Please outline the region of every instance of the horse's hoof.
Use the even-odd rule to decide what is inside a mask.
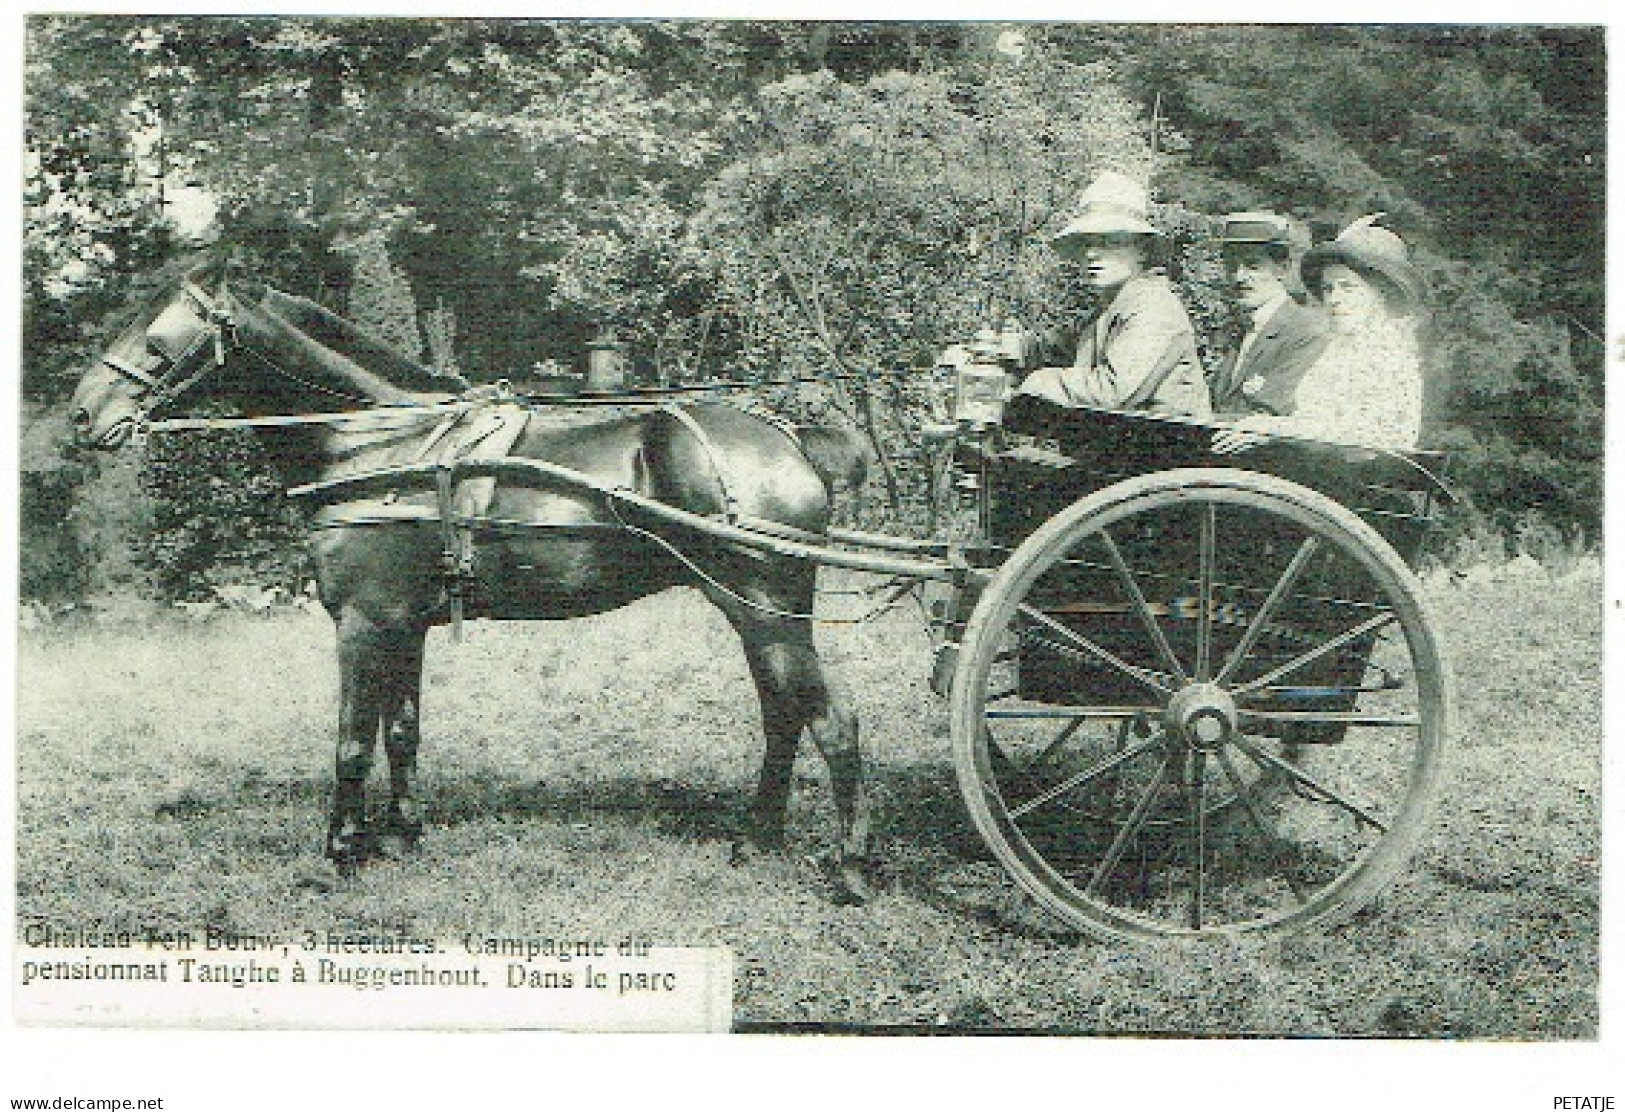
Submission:
[[[424,823],[416,817],[410,817],[398,810],[392,808],[383,815],[381,823],[375,833],[374,845],[380,857],[393,859],[408,856],[417,851],[424,831]]]
[[[339,871],[340,875],[350,875],[377,852],[377,841],[371,834],[363,831],[356,831],[330,837],[327,844],[325,856]]]
[[[873,898],[874,892],[865,875],[865,870],[862,864],[838,852],[829,851],[813,859],[830,885],[833,902],[838,906],[855,906],[865,904]]]
[[[342,875],[339,866],[333,861],[323,860],[300,870],[294,881],[295,890],[307,890],[323,893],[331,892],[338,884]]]

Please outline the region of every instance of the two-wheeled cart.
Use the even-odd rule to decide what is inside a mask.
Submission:
[[[1031,439],[1004,451],[980,438],[960,447],[988,547],[980,554],[989,578],[959,597],[965,620],[951,614],[943,653],[952,658],[951,730],[960,787],[977,828],[1005,869],[1043,906],[1077,928],[1106,937],[1182,936],[1331,925],[1363,906],[1402,868],[1416,846],[1445,760],[1451,706],[1448,668],[1410,562],[1446,492],[1435,476],[1441,458],[1277,440],[1234,458],[1213,455],[1209,425],[1141,414],[1061,410],[1017,397],[1005,422]]]

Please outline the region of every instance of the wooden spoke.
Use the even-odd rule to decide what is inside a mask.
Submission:
[[[1198,608],[1196,638],[1195,678],[1198,683],[1211,679],[1210,662],[1212,643],[1214,566],[1216,558],[1216,505],[1212,502],[1203,502],[1200,523],[1198,561]]]
[[[1030,604],[1023,603],[1019,605],[1019,612],[1030,620],[1070,642],[1075,651],[1080,651],[1118,670],[1144,684],[1164,694],[1171,694],[1174,686],[1166,675],[1131,665],[1086,637],[1064,625]],[[1058,651],[1063,651],[1068,646],[1050,645]]]
[[[1363,622],[1313,649],[1292,659],[1263,675],[1231,690],[1231,694],[1238,697],[1260,689],[1287,675],[1297,671],[1349,643],[1397,620],[1396,615],[1390,611],[1384,611]]]
[[[982,733],[988,744],[988,759],[993,765],[993,774],[1002,779],[1015,780],[1023,775],[1029,775],[1051,759],[1064,744],[1090,720],[1085,717],[1077,717],[1066,724],[1050,743],[1029,761],[1020,762],[1010,756],[995,739],[990,729]],[[1001,714],[988,710],[989,719],[1017,719],[1030,716],[1019,714]],[[1053,717],[1053,715],[1038,715],[1038,717]]]
[[[1053,740],[1026,765],[1029,770],[1035,770],[1048,763],[1051,759],[1069,739],[1075,735],[1088,719],[1079,717],[1067,723]]]
[[[1236,735],[1233,742],[1260,766],[1267,764],[1284,772],[1323,798],[1326,802],[1334,804],[1349,812],[1356,820],[1369,826],[1380,833],[1387,834],[1387,826],[1359,805],[1349,801],[1338,793],[1322,784],[1300,768],[1264,750],[1240,735]]]
[[[1160,734],[1104,758],[1088,768],[1067,778],[1036,796],[1009,810],[1008,815],[1012,820],[1017,819],[1133,759],[1149,749],[1160,746],[1163,740]]]
[[[1390,675],[1376,683],[1301,685],[1271,685],[1254,693],[1257,698],[1273,700],[1329,698],[1402,690],[1406,687],[1406,678]],[[1380,666],[1370,665],[1380,671]]]
[[[1294,722],[1335,724],[1375,727],[1419,727],[1422,721],[1418,715],[1388,715],[1364,713],[1356,711],[1287,711],[1242,709],[1240,713],[1245,718],[1279,722]]]
[[[1222,770],[1243,809],[1259,836],[1263,845],[1272,850],[1281,844],[1281,840],[1258,809],[1249,788],[1237,772],[1226,748],[1221,748],[1216,755]],[[1289,870],[1281,869],[1279,873],[1301,906],[1307,898],[1300,884]]]
[[[1109,560],[1134,603],[1135,608],[1145,626],[1162,661],[1179,684],[1183,685],[1188,679],[1166,636],[1115,540],[1107,529],[1102,528],[1098,533],[1106,549]]]
[[[1149,783],[1137,802],[1131,814],[1117,834],[1104,857],[1095,870],[1085,890],[1086,895],[1094,895],[1102,881],[1114,870],[1128,846],[1143,826],[1160,792],[1167,774],[1170,758],[1165,750],[1163,757]]]
[[[1200,749],[1193,749],[1190,754],[1189,764],[1188,791],[1191,867],[1190,926],[1194,931],[1202,928],[1206,878],[1206,813],[1204,805],[1204,781],[1206,769],[1206,753]]]
[[[1160,708],[1152,706],[1110,706],[1106,707],[1042,707],[1020,708],[989,708],[986,713],[989,719],[1064,719],[1077,720],[1078,724],[1088,720],[1103,719],[1109,720],[1130,719],[1144,715],[1160,714]]]
[[[1321,541],[1316,536],[1309,536],[1304,541],[1263,602],[1213,681],[1221,686],[1229,681],[1251,651],[1273,617],[1276,611],[1298,581],[1309,561],[1320,548]]]
[[[967,811],[998,862],[1045,911],[1098,939],[1114,942],[1294,932],[1343,922],[1390,883],[1416,849],[1445,765],[1451,713],[1450,679],[1421,589],[1391,537],[1334,498],[1285,478],[1244,469],[1191,467],[1129,475],[1077,497],[1069,486],[1047,491],[1060,510],[1031,529],[987,579],[964,634],[950,722],[957,775]],[[1222,712],[1230,726],[1208,745],[1209,730],[1185,740],[1168,721]],[[993,704],[990,690],[1016,686],[1018,697]],[[1012,514],[1009,525],[1025,530],[1035,515]],[[1014,668],[1000,668],[1012,647],[1021,655]]]
[[[995,776],[1003,780],[1014,780],[1019,774],[1018,765],[1006,753],[989,731],[985,735],[985,740],[988,750],[990,763],[993,768]]]

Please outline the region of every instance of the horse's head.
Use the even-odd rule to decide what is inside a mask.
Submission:
[[[71,404],[72,419],[80,441],[99,448],[119,448],[153,415],[196,386],[223,397],[250,414],[330,412],[379,405],[416,404],[425,394],[456,394],[469,386],[460,376],[421,365],[349,321],[304,298],[287,295],[235,274],[232,281],[248,295],[241,296],[225,281],[223,265],[194,272],[151,302],[83,376]],[[244,351],[254,357],[239,361],[232,356]]]
[[[79,441],[96,448],[115,449],[126,443],[148,415],[167,404],[224,363],[238,304],[222,279],[215,293],[206,292],[201,271],[183,280],[155,298],[117,338],[83,376],[72,399],[70,414]]]

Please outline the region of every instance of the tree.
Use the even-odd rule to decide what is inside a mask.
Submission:
[[[31,399],[50,401],[66,397],[84,355],[106,337],[110,315],[120,310],[142,271],[157,264],[171,248],[153,182],[139,177],[136,159],[137,134],[150,123],[140,104],[136,75],[126,63],[130,47],[126,22],[85,16],[79,20],[35,18],[27,24],[23,257],[23,333],[22,391]]]
[[[579,362],[588,341],[607,326],[629,341],[642,372],[669,378],[812,375],[821,389],[783,402],[809,414],[837,408],[881,446],[888,504],[909,506],[925,480],[913,433],[922,399],[914,373],[944,345],[1011,314],[1032,325],[1065,324],[1087,301],[1043,243],[1091,173],[1108,164],[1148,177],[1176,244],[1174,269],[1209,357],[1222,345],[1230,314],[1210,249],[1211,214],[1254,205],[1287,210],[1332,233],[1351,217],[1382,208],[1414,247],[1434,287],[1435,443],[1464,453],[1463,482],[1503,529],[1530,512],[1594,531],[1600,516],[1602,377],[1603,36],[1591,28],[1172,27],[1164,26],[80,16],[36,16],[28,22],[23,392],[37,402],[61,401],[79,366],[178,251],[158,191],[160,171],[202,183],[220,202],[221,241],[264,281],[374,320],[403,346],[479,380],[518,376],[535,361]]]
[[[350,319],[409,358],[420,359],[425,348],[418,320],[418,310],[409,279],[391,260],[386,235],[381,231],[371,231],[344,245],[340,252],[354,258],[354,272],[348,299]]]
[[[849,85],[827,72],[793,76],[763,88],[739,118],[736,159],[707,187],[691,238],[716,283],[718,304],[729,317],[738,361],[748,369],[821,377],[829,403],[864,430],[878,454],[892,514],[920,503],[917,376],[898,372],[930,363],[943,344],[1014,316],[1035,329],[1068,322],[1081,307],[1041,234],[1056,227],[1094,172],[1109,165],[1145,176],[1148,154],[1146,123],[1137,106],[1117,95],[1091,68],[1069,63],[1034,40],[1021,58],[975,56],[949,68],[913,74],[891,73]]]

